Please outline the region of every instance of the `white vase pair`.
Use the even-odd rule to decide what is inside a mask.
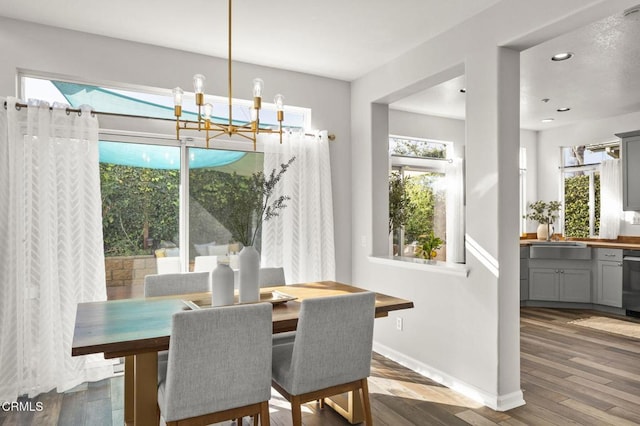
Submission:
[[[249,303],[259,301],[260,296],[259,287],[260,259],[260,255],[256,249],[252,246],[246,246],[241,251],[239,255],[239,303]],[[212,306],[220,306],[229,305],[234,303],[234,273],[227,263],[219,263],[212,273]]]

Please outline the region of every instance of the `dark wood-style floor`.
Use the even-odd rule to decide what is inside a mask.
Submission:
[[[505,412],[495,412],[449,390],[375,353],[369,383],[375,424],[380,426],[429,425],[612,425],[629,425],[640,424],[640,340],[598,331],[570,324],[571,320],[597,315],[611,316],[593,311],[523,308],[521,312],[521,383],[527,405]],[[87,384],[64,394],[49,392],[34,399],[43,402],[45,409],[38,413],[0,413],[0,425],[122,425],[123,380],[121,376],[99,382]],[[348,424],[329,408],[320,409],[316,403],[309,403],[303,410],[303,423],[308,426]],[[271,424],[278,426],[291,424],[288,404],[274,392],[271,402]],[[629,318],[623,318],[630,321],[640,322]]]

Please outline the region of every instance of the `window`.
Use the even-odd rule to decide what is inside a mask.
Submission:
[[[444,142],[402,137],[390,136],[389,141],[391,168],[389,189],[390,213],[389,229],[392,241],[392,255],[409,257],[423,256],[418,248],[432,233],[443,241],[443,245],[436,250],[432,259],[446,261],[447,225],[447,191],[446,172],[449,143]]]
[[[190,270],[197,255],[222,255],[240,250],[240,246],[233,244],[237,239],[238,232],[228,220],[239,210],[229,203],[230,193],[237,198],[238,194],[256,197],[245,190],[252,174],[263,169],[263,153],[194,147],[198,142],[180,142],[172,136],[116,131],[101,131],[99,145],[103,211],[103,230],[108,286],[119,286],[142,280],[145,274],[156,273],[153,257],[179,257],[182,271]],[[83,104],[90,104],[95,111],[173,119],[173,98],[169,90],[141,91],[76,83],[22,75],[21,80],[22,97],[69,104],[76,108]],[[287,106],[284,125],[290,128],[307,128],[310,121],[310,109]],[[218,120],[228,120],[227,98],[208,97],[207,102],[213,102]],[[234,120],[248,119],[251,102],[234,100]],[[113,261],[114,265],[129,265],[130,270],[109,271],[109,259],[122,256],[133,257],[133,262]],[[275,108],[265,103],[260,124],[275,123]],[[182,113],[195,115],[196,108],[192,93],[191,108],[186,97]],[[255,240],[260,244],[259,235]]]
[[[527,179],[526,181],[527,173],[527,162],[526,147],[520,147],[519,154],[519,184],[520,190],[519,192],[520,196],[519,200],[520,220],[520,235],[526,234],[527,219],[524,217],[527,213]]]
[[[242,152],[209,150],[200,148],[189,148],[189,222],[190,260],[194,260],[195,256],[235,254],[241,247],[238,242],[242,235],[255,229],[255,224],[246,219],[252,215],[241,206],[251,206],[261,203],[262,199],[260,194],[251,191],[251,179],[253,174],[263,170],[263,154],[258,152]],[[228,155],[230,161],[214,166],[197,160],[212,153]],[[258,234],[255,245],[260,251],[261,241]]]
[[[23,76],[21,80],[25,99],[34,98],[55,102],[66,103],[75,108],[83,104],[91,105],[97,111],[119,114],[126,114],[170,119],[175,120],[173,102],[173,97],[169,90],[151,90],[147,92],[136,90],[125,90],[120,88],[99,86],[58,80],[51,80],[43,78]],[[308,128],[310,124],[310,109],[287,106],[283,126],[290,128]],[[228,119],[228,99],[220,96],[207,96],[207,101],[213,105],[212,120],[225,123]],[[242,124],[250,122],[250,108],[253,102],[234,99],[233,112],[234,121]],[[260,119],[261,127],[278,126],[275,106],[263,101]],[[183,108],[183,118],[190,118],[195,120],[197,115],[197,107],[194,93],[185,93]]]
[[[561,186],[563,206],[562,214],[563,232],[565,237],[584,238],[594,237],[599,234],[600,212],[600,180],[599,165],[603,160],[619,157],[619,143],[609,143],[607,144],[589,145],[562,147]]]

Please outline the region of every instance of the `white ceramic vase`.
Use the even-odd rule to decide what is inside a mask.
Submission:
[[[551,224],[549,225],[540,223],[537,229],[537,236],[538,240],[550,240],[554,232],[554,228]]]
[[[222,263],[218,263],[218,264],[211,273],[212,287],[212,306],[219,306],[232,305],[234,302],[234,273],[228,264]]]
[[[256,249],[252,246],[246,246],[240,251],[239,258],[239,299],[240,303],[247,303],[259,301],[260,292],[259,287],[260,255]]]

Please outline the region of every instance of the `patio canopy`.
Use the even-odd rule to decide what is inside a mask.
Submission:
[[[99,159],[100,163],[106,163],[137,167],[141,167],[157,169],[180,169],[180,148],[175,146],[152,145],[104,141],[100,141],[99,148]],[[189,148],[189,168],[203,168],[220,167],[234,163],[245,157],[246,153],[242,152],[194,148]]]

